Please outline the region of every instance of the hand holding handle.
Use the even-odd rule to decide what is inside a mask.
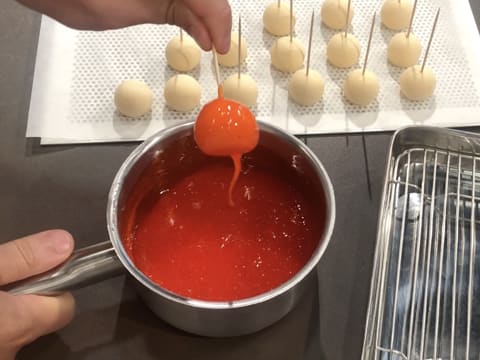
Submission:
[[[54,295],[59,293],[76,289],[119,275],[123,272],[124,268],[117,256],[115,251],[110,241],[107,241],[75,251],[68,260],[59,266],[45,273],[12,284],[2,289],[12,294],[23,294]]]

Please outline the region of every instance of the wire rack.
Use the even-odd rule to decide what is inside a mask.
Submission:
[[[480,360],[480,137],[464,132],[424,127],[412,127],[397,131],[392,141],[384,188],[374,264],[362,359],[451,359]]]

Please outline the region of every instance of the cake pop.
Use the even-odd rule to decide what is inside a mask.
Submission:
[[[237,60],[238,64],[237,73],[230,76],[223,82],[224,97],[235,100],[248,107],[252,106],[256,103],[258,95],[258,90],[257,85],[254,79],[248,75],[241,73],[241,62]],[[241,24],[241,18],[239,18],[238,29],[238,38],[241,38],[242,29]],[[238,56],[240,56],[240,51],[238,51]],[[237,43],[240,44],[240,40]]]
[[[143,82],[138,80],[125,80],[116,88],[114,96],[114,102],[117,110],[122,114],[129,117],[138,118],[147,113],[151,110],[153,99],[153,93],[149,86]]]
[[[258,143],[259,139],[259,129],[255,117],[248,108],[237,102],[229,99],[225,99],[223,95],[223,88],[220,79],[220,74],[216,51],[213,49],[216,76],[218,88],[218,97],[203,106],[194,124],[194,139],[201,151],[208,155],[215,156],[227,156],[231,157],[234,165],[234,173],[231,180],[228,191],[229,205],[234,206],[232,193],[241,171],[241,159],[242,155],[254,149]]]
[[[369,104],[377,97],[379,90],[379,83],[376,75],[372,72],[366,69],[367,64],[370,51],[375,21],[375,13],[372,20],[366,53],[363,66],[363,69],[357,69],[352,71],[348,74],[344,84],[344,95],[351,103],[362,106],[365,106]]]
[[[389,62],[394,65],[398,67],[406,67],[411,66],[417,63],[420,57],[422,48],[421,44],[419,40],[415,35],[402,32],[392,37],[389,43],[387,53]]]
[[[388,45],[387,52],[388,59],[390,63],[398,67],[406,67],[411,66],[417,63],[420,56],[422,48],[419,40],[412,32],[412,26],[416,8],[417,0],[415,0],[414,3],[407,32],[401,32],[392,37]]]
[[[399,78],[401,93],[410,100],[417,101],[424,101],[433,95],[436,85],[436,79],[435,74],[431,68],[426,67],[422,70],[421,65],[414,65],[404,70]]]
[[[270,50],[272,66],[280,71],[289,73],[294,72],[302,67],[304,62],[305,53],[305,49],[302,43],[298,39],[294,38],[290,38],[290,36],[286,36],[278,39],[272,46]]]
[[[350,10],[347,10],[348,6],[348,0],[324,0],[321,10],[321,18],[323,23],[328,27],[334,30],[344,29],[351,23],[354,13],[353,7],[350,6]],[[348,18],[348,22],[346,21]]]
[[[357,63],[360,55],[360,44],[358,40],[353,34],[347,33],[342,32],[335,35],[331,38],[327,46],[327,57],[330,63],[334,66],[340,68],[347,68],[352,66]]]
[[[178,71],[190,71],[197,67],[200,62],[201,54],[200,48],[190,36],[184,35],[182,30],[180,30],[180,35],[176,36],[169,41],[166,48],[166,56],[168,65]]]
[[[422,65],[415,65],[404,70],[400,77],[400,85],[401,93],[407,98],[414,101],[424,101],[433,95],[436,87],[436,79],[434,71],[430,68],[426,66],[426,63],[431,45],[433,37],[440,13],[440,9],[438,9],[433,25],[424,59]]]
[[[313,30],[314,18],[314,12],[312,11],[307,58],[307,64],[306,68],[297,70],[289,80],[288,89],[290,97],[297,103],[301,105],[310,106],[315,104],[322,98],[324,90],[324,80],[318,71],[310,69],[310,62]]]
[[[327,44],[327,58],[332,65],[341,68],[347,68],[357,63],[360,55],[360,43],[356,37],[348,32],[348,24],[344,31],[333,36]],[[351,0],[348,0],[346,18],[348,18],[351,6]]]
[[[247,49],[248,45],[246,41],[243,37],[239,36],[237,32],[231,32],[231,42],[229,50],[226,54],[218,54],[218,63],[223,66],[228,67],[234,67],[242,63],[246,60],[247,56]]]
[[[299,40],[293,37],[293,0],[290,0],[290,32],[289,36],[285,36],[278,39],[273,43],[270,49],[271,61],[273,67],[280,71],[289,73],[294,72],[302,67],[303,65],[305,55],[305,51],[304,47]]]
[[[263,16],[263,22],[265,30],[271,34],[277,36],[285,36],[289,34],[290,30],[290,23],[289,19],[290,15],[290,9],[289,5],[279,0],[266,7]],[[293,28],[296,22],[295,16],[293,14],[292,23]]]
[[[412,3],[408,0],[385,0],[382,6],[381,11],[381,20],[383,25],[389,29],[398,31],[403,29],[407,27],[409,23],[413,9]]]
[[[192,76],[184,74],[178,74],[170,78],[165,85],[164,92],[165,101],[168,107],[176,111],[183,112],[187,112],[192,110],[199,105],[201,96],[201,88],[199,83]]]

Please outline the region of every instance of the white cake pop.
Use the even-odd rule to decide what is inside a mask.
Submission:
[[[398,31],[407,28],[409,24],[411,17],[413,9],[412,3],[408,0],[385,0],[382,6],[381,11],[381,19],[384,26],[392,30]]]
[[[297,103],[301,105],[308,106],[314,105],[316,103],[322,98],[324,90],[324,81],[321,75],[315,70],[310,69],[310,64],[312,45],[314,18],[314,11],[312,11],[310,26],[306,68],[297,70],[290,79],[288,85],[289,96]]]
[[[238,48],[239,50],[238,41],[238,33],[234,31],[231,34],[231,42],[229,51],[225,54],[218,54],[218,61],[220,65],[227,67],[234,67],[238,65]],[[243,63],[247,57],[247,47],[248,45],[245,39],[241,36],[240,51],[240,63]]]
[[[379,83],[375,74],[366,69],[370,52],[375,23],[376,14],[374,13],[372,20],[365,57],[362,69],[357,69],[350,71],[344,83],[344,95],[351,103],[362,106],[365,106],[369,104],[378,96],[379,88]]]
[[[346,21],[347,16],[348,0],[324,0],[321,10],[321,18],[323,23],[328,27],[334,30],[338,30],[343,29],[347,26]],[[354,15],[354,10],[352,6],[350,6],[350,10],[348,16],[348,24],[350,24]]]
[[[296,38],[292,38],[292,41],[290,41],[290,36],[286,36],[278,39],[273,43],[270,49],[271,60],[272,66],[276,69],[280,71],[289,73],[294,72],[302,67],[304,62],[305,53],[305,49],[302,43]]]
[[[266,7],[263,16],[263,22],[265,30],[271,34],[277,36],[284,36],[290,34],[290,6],[282,2],[275,1],[275,2]],[[292,25],[294,28],[296,21],[295,15],[292,18]]]
[[[418,38],[412,33],[407,37],[407,32],[402,32],[393,36],[388,45],[387,54],[389,62],[394,65],[398,67],[407,67],[415,65],[418,61],[420,57],[422,48],[421,44]]]
[[[365,74],[362,74],[362,69],[357,69],[350,72],[347,77],[344,83],[344,94],[347,99],[352,103],[358,105],[365,106],[369,104],[378,96],[379,90],[379,82],[375,74],[369,70],[365,70]]]
[[[180,71],[190,71],[197,67],[200,61],[201,55],[201,51],[199,47],[193,39],[189,36],[185,34],[181,34],[171,39],[167,45],[166,50],[166,56],[168,65],[175,70]]]
[[[151,110],[153,99],[153,93],[149,86],[143,82],[138,80],[125,80],[116,88],[114,96],[114,102],[117,110],[122,114],[129,117],[137,118],[147,113]]]
[[[258,95],[258,88],[255,80],[248,75],[242,73],[239,78],[238,74],[233,74],[228,77],[223,83],[224,97],[234,100],[248,107],[252,106],[256,103]]]
[[[425,66],[422,73],[421,69],[421,65],[415,65],[404,70],[400,77],[400,85],[401,93],[407,98],[414,101],[424,101],[433,95],[436,85],[436,78],[433,70]]]
[[[433,70],[426,66],[426,62],[428,57],[440,12],[440,9],[438,9],[433,25],[422,65],[415,65],[404,70],[400,77],[400,85],[401,93],[407,98],[414,101],[424,101],[433,95],[436,85],[436,78]]]
[[[341,68],[346,68],[350,67],[358,62],[360,54],[360,44],[357,38],[353,35],[349,33],[345,37],[345,32],[341,32],[333,36],[328,43],[327,48],[327,57],[330,63],[334,66]]]
[[[241,64],[237,62],[237,73],[230,76],[223,82],[223,91],[224,97],[237,101],[247,107],[253,106],[256,102],[258,94],[258,89],[255,80],[248,75],[241,73]],[[240,40],[242,34],[241,17],[239,17],[238,22],[237,45],[241,42]],[[217,81],[220,81],[220,76],[218,72]],[[218,63],[215,60],[216,68]],[[239,53],[237,50],[237,57]]]
[[[291,98],[298,104],[306,106],[311,106],[318,102],[322,98],[324,91],[324,81],[321,75],[315,70],[310,69],[308,76],[306,73],[306,69],[297,70],[290,79],[288,85],[288,91]]]
[[[201,88],[197,80],[190,76],[185,74],[179,74],[170,78],[165,85],[164,94],[167,106],[172,109],[181,112],[187,112],[192,110],[199,105],[201,96]]]

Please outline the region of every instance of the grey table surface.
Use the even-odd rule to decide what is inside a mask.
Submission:
[[[252,335],[235,338],[214,339],[198,337],[176,330],[159,320],[139,299],[124,275],[73,292],[77,301],[77,313],[72,323],[57,333],[40,338],[20,352],[19,359],[276,359],[359,359],[361,354],[379,207],[387,152],[392,133],[307,137],[306,141],[323,163],[332,180],[336,195],[337,215],[333,238],[318,268],[318,283],[289,315],[269,328]],[[0,243],[49,228],[64,228],[73,234],[78,248],[106,240],[105,209],[109,187],[117,169],[136,144],[112,144],[42,147],[37,140],[25,139],[25,133],[40,20],[40,16],[10,0],[0,0]],[[480,1],[470,0],[475,17],[480,25]]]

